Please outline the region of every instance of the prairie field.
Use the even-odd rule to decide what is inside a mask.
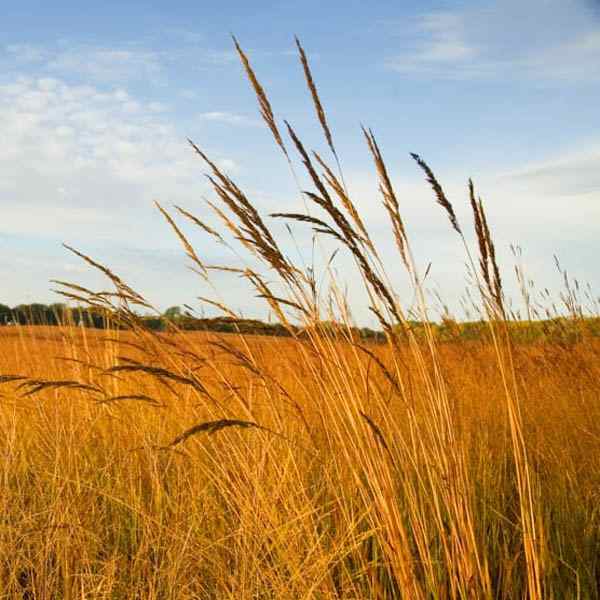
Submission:
[[[412,155],[451,230],[464,246],[466,267],[457,264],[457,278],[465,279],[478,328],[445,311],[435,320],[425,284],[429,269],[419,269],[388,168],[372,131],[362,129],[379,187],[373,193],[385,215],[394,255],[383,255],[351,197],[305,52],[297,40],[300,62],[329,158],[308,151],[291,125],[281,126],[245,52],[234,42],[266,126],[299,188],[298,212],[269,214],[290,224],[288,232],[312,228],[313,244],[304,243],[305,257],[316,249],[328,249],[309,267],[293,254],[238,185],[199,146],[191,142],[214,193],[208,204],[221,230],[181,207],[159,208],[197,275],[210,287],[214,273],[243,279],[284,334],[280,337],[234,332],[246,322],[215,293],[199,302],[226,317],[234,333],[185,331],[192,316],[166,318],[107,266],[77,249],[66,247],[108,280],[100,292],[60,280],[54,284],[71,306],[55,326],[22,325],[0,328],[0,598],[223,599],[594,599],[600,598],[600,345],[597,296],[558,265],[565,288],[556,296],[536,290],[519,264],[515,267],[522,312],[514,311],[505,290],[506,274],[497,260],[491,225],[472,180],[466,185],[474,232],[470,237],[432,170],[419,155]],[[352,299],[329,265],[339,249],[354,270],[351,276],[379,330],[366,338],[353,317]],[[233,249],[242,260],[220,265],[205,264],[183,224],[220,248]],[[385,267],[400,265],[412,286],[408,302]],[[97,328],[73,326],[75,316],[85,310]]]
[[[415,346],[362,345],[318,333],[303,340],[197,333],[169,334],[93,331],[70,328],[16,327],[0,329],[0,372],[4,377],[0,408],[1,470],[0,587],[5,598],[374,598],[527,597],[528,578],[514,448],[509,429],[505,383],[492,343],[452,342],[437,346],[436,364]],[[526,518],[532,518],[533,544],[543,598],[597,598],[600,569],[600,342],[593,340],[565,346],[545,342],[513,347],[511,393],[517,395],[531,496]],[[168,445],[196,424],[221,421],[224,417],[240,419],[240,425],[198,431],[173,446]],[[8,381],[6,375],[17,374],[34,379]],[[440,373],[436,389],[430,389],[436,368]]]

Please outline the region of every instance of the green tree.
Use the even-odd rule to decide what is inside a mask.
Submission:
[[[181,318],[182,316],[182,311],[181,307],[177,306],[172,306],[165,311],[163,315],[166,318],[170,320],[177,320]]]
[[[11,321],[12,321],[12,311],[10,307],[6,305],[2,304],[0,304],[0,325],[3,325]]]

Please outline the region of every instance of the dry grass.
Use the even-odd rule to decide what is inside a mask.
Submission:
[[[453,208],[428,164],[415,155],[441,207],[464,242],[474,287],[490,329],[489,341],[440,343],[427,319],[428,308],[397,197],[373,132],[364,130],[397,248],[413,284],[423,328],[417,337],[391,284],[382,259],[346,187],[330,129],[305,52],[298,42],[301,62],[318,119],[340,175],[317,154],[309,152],[289,123],[286,130],[314,189],[300,193],[319,216],[307,212],[279,215],[335,240],[353,260],[387,342],[367,346],[351,332],[352,314],[335,284],[328,298],[320,297],[314,271],[293,264],[245,193],[196,144],[191,145],[207,166],[219,205],[211,203],[232,240],[182,208],[177,212],[219,243],[238,246],[255,257],[261,270],[205,265],[174,218],[160,207],[197,271],[207,281],[216,269],[244,277],[283,325],[304,324],[304,334],[291,327],[289,339],[228,335],[147,331],[133,309],[151,305],[107,267],[76,250],[77,255],[112,281],[115,292],[97,292],[59,281],[66,296],[91,305],[128,330],[93,331],[70,328],[17,327],[0,329],[0,400],[1,464],[0,587],[6,598],[406,598],[554,598],[598,598],[600,575],[600,344],[597,339],[514,344],[495,249],[483,205],[469,185],[479,257],[473,258]],[[245,53],[235,42],[268,128],[297,178],[267,95]],[[570,312],[577,318],[576,298],[566,279]],[[219,301],[208,301],[230,316],[236,315]],[[338,329],[323,324],[334,317],[342,323]]]
[[[506,424],[505,391],[492,346],[478,343],[447,344],[438,349],[455,430],[453,439],[464,462],[470,526],[448,504],[458,465],[447,464],[448,474],[437,472],[441,464],[428,464],[437,442],[429,428],[429,393],[413,367],[411,349],[371,346],[372,357],[345,343],[325,338],[317,340],[319,354],[307,350],[307,341],[224,336],[224,341],[261,370],[257,375],[237,357],[214,344],[220,340],[210,334],[176,334],[168,341],[206,359],[194,372],[157,343],[158,356],[132,351],[129,358],[180,374],[182,381],[163,380],[150,370],[111,373],[111,367],[122,364],[116,342],[105,342],[102,333],[38,328],[0,330],[0,370],[48,380],[88,381],[118,400],[109,404],[88,389],[48,388],[31,397],[19,392],[17,381],[4,384],[0,416],[3,461],[1,503],[4,520],[0,529],[1,585],[6,597],[82,597],[331,598],[460,597],[460,585],[473,597],[485,597],[485,585],[494,597],[523,597],[527,578],[512,446]],[[600,377],[600,344],[587,343],[564,349],[543,344],[516,347],[514,356],[531,474],[534,480],[538,554],[544,597],[596,597],[600,516],[600,420],[597,383]],[[462,534],[468,526],[479,563],[465,582],[451,544],[465,552]],[[223,413],[244,416],[227,429],[204,424],[222,419]],[[200,378],[215,402],[185,381]],[[301,405],[309,431],[289,399]],[[246,427],[248,420],[278,434]],[[161,403],[156,405],[134,399],[141,394]],[[398,394],[396,379],[403,382],[404,394]]]

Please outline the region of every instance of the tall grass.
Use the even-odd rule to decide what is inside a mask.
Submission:
[[[300,181],[296,155],[312,188],[301,190],[303,211],[271,215],[331,239],[353,259],[372,312],[386,336],[385,344],[367,344],[354,335],[352,312],[339,281],[324,298],[313,270],[293,262],[249,197],[197,144],[189,142],[206,166],[217,199],[208,203],[225,228],[219,232],[191,212],[177,206],[176,214],[218,243],[237,246],[262,267],[205,265],[174,215],[159,206],[198,274],[210,283],[214,271],[242,276],[290,333],[289,339],[182,333],[172,324],[166,334],[147,330],[135,312],[152,306],[111,270],[81,252],[72,250],[113,282],[115,292],[100,292],[58,281],[64,295],[101,311],[123,328],[97,334],[64,326],[61,330],[14,328],[2,332],[0,425],[3,436],[1,555],[0,579],[8,597],[233,598],[598,598],[600,577],[600,407],[599,403],[600,345],[584,336],[575,343],[515,344],[490,225],[471,181],[468,186],[477,246],[471,250],[453,206],[427,162],[413,155],[463,246],[490,337],[474,342],[441,343],[430,321],[426,295],[388,168],[373,132],[363,131],[379,181],[379,192],[400,259],[412,283],[421,327],[417,334],[385,268],[395,257],[383,256],[354,203],[305,51],[297,40],[301,66],[333,163],[308,150],[290,123],[280,128],[268,97],[242,47],[234,41],[264,119],[295,180]],[[233,318],[237,313],[218,300],[204,299]]]

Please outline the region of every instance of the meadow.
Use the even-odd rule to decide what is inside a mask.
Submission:
[[[258,101],[264,121],[294,174],[292,150],[298,155],[312,189],[301,192],[309,210],[275,216],[334,241],[352,258],[384,340],[376,342],[359,338],[341,281],[322,296],[312,270],[292,262],[247,196],[195,143],[192,148],[207,167],[216,198],[210,205],[224,225],[221,233],[181,207],[172,214],[159,207],[199,275],[209,281],[215,269],[244,278],[290,335],[283,337],[181,331],[173,321],[160,332],[146,327],[139,312],[152,306],[106,265],[72,248],[79,257],[106,276],[112,291],[93,291],[71,282],[56,282],[65,297],[103,315],[110,328],[20,326],[0,328],[0,515],[0,598],[429,599],[600,598],[600,340],[591,333],[578,285],[565,276],[563,319],[553,321],[567,335],[545,334],[540,320],[549,314],[523,290],[527,314],[542,334],[522,340],[504,295],[503,280],[484,206],[468,183],[477,246],[471,250],[453,207],[425,160],[413,155],[451,227],[462,240],[485,336],[460,336],[461,323],[447,318],[444,338],[431,322],[424,288],[383,155],[371,131],[363,131],[380,183],[380,194],[398,256],[382,257],[346,187],[334,143],[304,51],[298,42],[299,56],[317,117],[334,161],[309,152],[289,124],[285,141],[267,97],[244,51],[235,44]],[[262,265],[262,270],[205,264],[175,218],[199,228],[214,244],[233,244]],[[401,261],[413,283],[418,323],[404,308],[384,267],[390,260]],[[240,316],[216,300],[204,299],[234,322]]]

